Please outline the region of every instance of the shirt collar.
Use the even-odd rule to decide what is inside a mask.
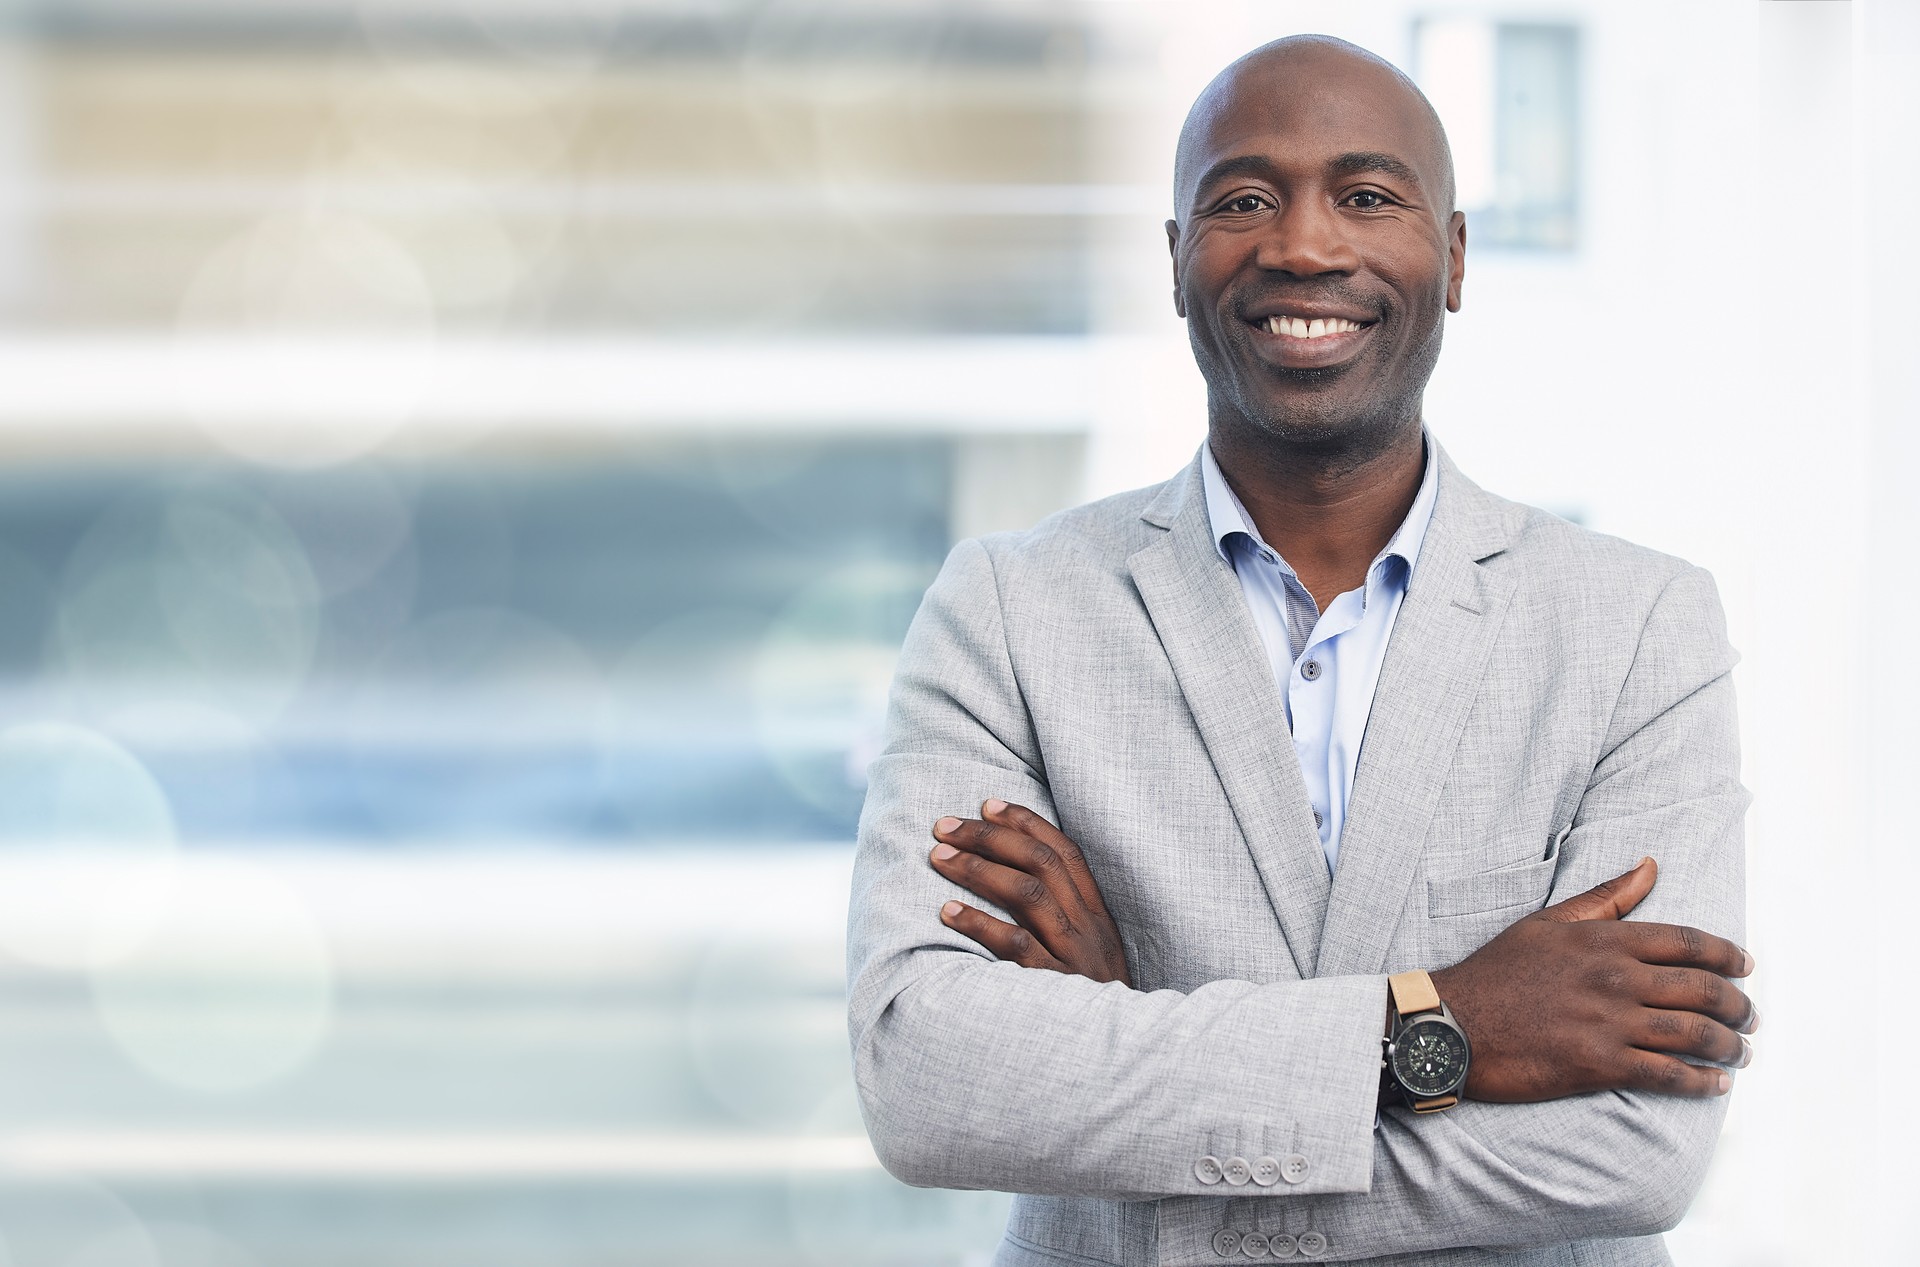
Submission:
[[[1282,556],[1259,536],[1250,516],[1220,470],[1208,444],[1203,444],[1201,457],[1203,484],[1210,525],[1220,556],[1231,564],[1230,539],[1238,535],[1246,537],[1255,547],[1272,551],[1277,559]],[[1369,572],[1385,559],[1396,557],[1404,561],[1410,576],[1431,521],[1437,495],[1438,471],[1432,443],[1423,428],[1424,469],[1417,495],[1402,523],[1375,558]]]

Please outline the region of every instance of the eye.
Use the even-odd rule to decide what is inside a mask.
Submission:
[[[1222,211],[1239,214],[1251,214],[1271,205],[1262,196],[1248,193],[1237,196],[1223,203],[1221,207]]]
[[[1366,210],[1372,210],[1390,205],[1389,200],[1382,194],[1373,190],[1360,190],[1349,196],[1347,201],[1359,209]]]

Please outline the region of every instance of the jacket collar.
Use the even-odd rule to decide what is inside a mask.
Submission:
[[[1436,442],[1438,489],[1431,522],[1384,660],[1359,757],[1336,874],[1330,880],[1278,690],[1231,565],[1221,558],[1209,526],[1199,457],[1152,498],[1141,517],[1166,531],[1129,557],[1129,568],[1218,774],[1301,977],[1377,972],[1389,950],[1433,815],[1513,590],[1513,579],[1482,565],[1507,549],[1524,509],[1483,492],[1462,474]]]

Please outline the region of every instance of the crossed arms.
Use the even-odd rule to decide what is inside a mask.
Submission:
[[[881,1160],[908,1183],[1125,1199],[1220,1195],[1195,1181],[1191,1162],[1210,1140],[1272,1128],[1290,1131],[1314,1165],[1305,1182],[1264,1194],[1309,1206],[1348,1258],[1466,1245],[1515,1246],[1655,1232],[1677,1221],[1702,1177],[1721,1115],[1719,1070],[1694,1067],[1676,1054],[1740,1064],[1752,1009],[1729,979],[1747,970],[1746,954],[1700,926],[1738,934],[1741,811],[1728,662],[1711,585],[1700,572],[1677,574],[1655,604],[1555,877],[1554,906],[1436,978],[1475,1044],[1473,1103],[1417,1124],[1390,1109],[1375,1127],[1384,977],[1211,981],[1187,991],[1132,989],[1097,887],[1041,824],[1056,816],[1000,620],[989,562],[978,545],[958,549],[914,623],[896,681],[888,751],[872,769],[850,921],[850,1025],[863,1108]],[[989,793],[1010,806],[940,833],[957,852],[929,866],[929,825],[979,804]],[[1005,914],[938,914],[968,889]],[[1619,874],[1647,853],[1661,857],[1663,878]],[[1582,919],[1632,909],[1641,920]],[[1506,1025],[1518,1007],[1531,1023]]]

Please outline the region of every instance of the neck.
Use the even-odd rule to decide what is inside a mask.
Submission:
[[[1363,451],[1299,446],[1254,428],[1225,425],[1217,418],[1208,438],[1214,458],[1263,539],[1282,554],[1323,611],[1336,595],[1364,584],[1368,567],[1405,519],[1417,495],[1424,471],[1423,437],[1417,416],[1380,444]]]

